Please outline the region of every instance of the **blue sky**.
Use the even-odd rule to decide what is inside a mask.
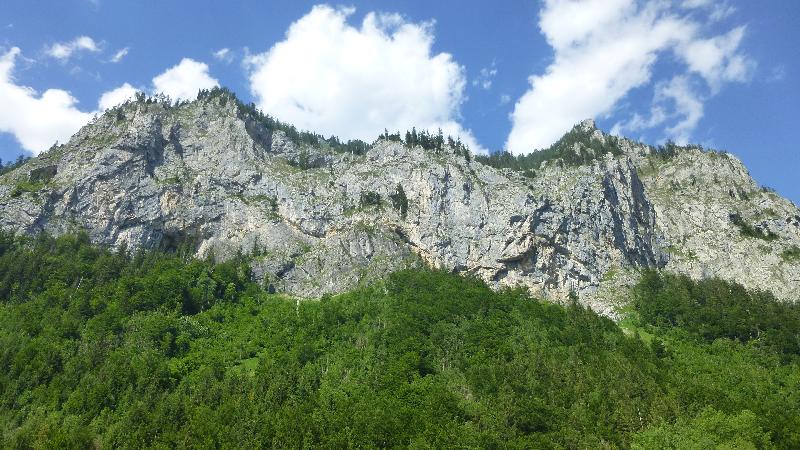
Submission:
[[[677,0],[672,1],[596,0],[506,1],[502,2],[356,1],[344,4],[294,1],[227,1],[114,2],[107,0],[22,1],[4,0],[0,15],[0,159],[9,160],[22,152],[35,153],[70,135],[103,106],[108,106],[137,90],[165,92],[174,98],[189,98],[197,88],[223,84],[276,117],[327,134],[370,140],[384,128],[440,128],[459,135],[475,149],[527,152],[547,145],[584,117],[594,117],[601,128],[656,144],[670,138],[730,151],[742,159],[757,180],[800,204],[800,159],[797,142],[800,57],[800,2],[779,0],[749,1]]]

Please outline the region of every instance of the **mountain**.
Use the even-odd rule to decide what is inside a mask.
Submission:
[[[257,280],[269,289],[307,298],[343,291],[403,268],[425,265],[477,276],[494,287],[526,286],[535,294],[558,299],[573,293],[597,311],[614,317],[620,288],[634,284],[641,269],[654,268],[698,278],[718,277],[770,292],[788,302],[800,297],[800,209],[771,191],[758,186],[735,156],[694,146],[657,148],[601,132],[592,121],[583,121],[523,170],[505,167],[500,157],[474,157],[458,143],[437,136],[433,145],[406,145],[399,136],[386,134],[371,145],[344,144],[297,130],[263,115],[223,89],[202,92],[196,101],[174,105],[164,100],[139,98],[104,113],[66,142],[0,176],[0,228],[20,233],[87,231],[93,242],[116,247],[141,248],[190,246],[198,255],[224,260],[241,252],[252,255],[251,267]],[[505,161],[525,161],[505,155]]]

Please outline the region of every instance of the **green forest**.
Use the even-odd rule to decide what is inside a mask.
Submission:
[[[114,250],[92,245],[86,235],[22,237],[0,233],[0,448],[31,448],[549,448],[726,449],[800,448],[800,308],[720,280],[695,281],[675,275],[646,272],[633,291],[627,318],[620,325],[577,304],[558,305],[532,298],[522,289],[494,292],[479,280],[440,271],[418,270],[397,272],[387,280],[343,294],[303,301],[268,292],[252,280],[245,256],[220,263],[192,258],[186,247],[171,252]]]

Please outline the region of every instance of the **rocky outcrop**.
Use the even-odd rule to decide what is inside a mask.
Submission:
[[[738,282],[750,288],[772,291],[777,297],[790,301],[800,300],[800,257],[794,256],[800,247],[800,211],[795,205],[766,188],[761,188],[755,183],[742,163],[731,154],[700,150],[699,148],[685,148],[667,158],[655,155],[641,162],[639,170],[648,195],[656,211],[656,228],[664,240],[662,249],[670,255],[666,270],[688,274],[695,278],[716,276]]]
[[[475,275],[498,287],[523,285],[542,295],[564,299],[572,290],[595,309],[612,315],[609,305],[594,299],[598,288],[617,271],[664,267],[696,276],[718,275],[771,290],[785,298],[797,295],[797,262],[778,261],[776,255],[800,241],[798,230],[797,208],[789,202],[759,191],[732,157],[692,151],[667,160],[648,147],[625,140],[614,141],[620,150],[574,167],[550,160],[531,178],[517,172],[489,167],[446,145],[437,152],[382,139],[375,142],[364,155],[336,151],[326,145],[310,145],[243,112],[236,100],[225,93],[179,106],[143,101],[129,103],[96,119],[70,140],[0,178],[0,228],[26,233],[86,230],[94,241],[113,246],[170,247],[189,238],[197,244],[198,254],[226,258],[240,251],[253,256],[253,274],[269,288],[307,297],[345,290],[403,267],[422,264]],[[766,254],[752,238],[728,239],[739,231],[727,218],[731,212],[779,236]],[[589,139],[610,139],[587,121],[577,127]],[[759,216],[772,208],[776,216]],[[703,185],[713,189],[699,195]]]

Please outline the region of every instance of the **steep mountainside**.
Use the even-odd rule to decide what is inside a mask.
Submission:
[[[666,270],[688,274],[695,278],[715,276],[736,281],[749,287],[770,290],[779,298],[796,301],[800,296],[800,211],[795,205],[766,188],[761,188],[754,182],[741,162],[730,154],[718,153],[689,148],[680,150],[670,158],[649,157],[639,164],[639,172],[656,212],[657,232],[664,237],[664,251],[670,254]]]
[[[790,202],[758,188],[736,157],[692,148],[670,148],[669,152],[603,134],[588,120],[570,132],[571,139],[558,158],[544,161],[534,173],[489,167],[450,145],[437,150],[409,147],[395,139],[379,139],[365,152],[348,152],[322,141],[315,145],[247,108],[225,91],[216,90],[194,102],[175,106],[156,101],[133,101],[98,117],[67,142],[0,177],[0,227],[24,233],[87,230],[94,241],[114,246],[173,247],[188,241],[196,243],[198,254],[224,258],[240,251],[253,254],[253,273],[269,287],[305,297],[340,291],[400,268],[423,263],[463,273],[472,273],[496,286],[527,286],[537,293],[563,299],[572,290],[598,310],[612,315],[610,302],[597,293],[599,286],[626,283],[639,267],[663,268],[697,277],[718,276],[774,292],[780,299],[793,300],[800,295],[800,210]],[[567,155],[582,155],[576,164]]]

